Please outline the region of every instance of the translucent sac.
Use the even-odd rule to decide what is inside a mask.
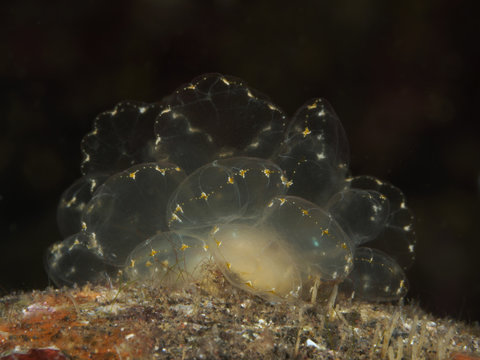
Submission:
[[[84,233],[79,233],[66,238],[64,241],[54,244],[48,249],[45,263],[49,277],[57,286],[80,284],[87,282],[97,283],[102,282],[109,278],[109,274],[113,274],[115,269],[112,265],[106,264],[100,254],[94,250],[96,245],[88,235]]]
[[[402,269],[393,258],[379,250],[375,249],[360,247],[355,250],[354,271],[349,275],[349,279],[353,284],[354,294],[356,298],[368,301],[390,301],[398,299],[406,295],[408,288],[407,280],[405,274]]]
[[[186,235],[173,232],[164,232],[156,235],[137,246],[130,254],[125,269],[125,273],[130,280],[142,281],[147,282],[151,285],[168,285],[179,284],[197,279],[202,275],[202,265],[210,259],[204,242],[196,238]]]
[[[277,232],[266,226],[259,224],[255,226],[243,224],[224,224],[213,227],[209,237],[209,248],[212,252],[216,262],[227,279],[234,285],[257,295],[272,299],[281,298],[297,297],[302,285],[297,262],[291,251],[283,234]]]
[[[353,247],[350,239],[330,214],[326,212],[315,204],[301,198],[289,196],[274,198],[267,208],[262,223],[283,237],[295,255],[295,259],[304,279],[318,278],[325,281],[340,280],[346,277],[352,269],[353,261]]]
[[[389,213],[389,201],[384,195],[376,191],[371,190],[349,189],[335,194],[330,200],[328,206],[328,210],[346,233],[348,234],[356,246],[375,239],[384,228],[386,224]]]
[[[393,257],[399,263],[402,268],[407,269],[413,264],[415,257],[415,243],[414,220],[412,212],[407,208],[405,198],[402,192],[394,186],[388,183],[369,176],[361,176],[352,178],[347,181],[352,188],[376,191],[388,199],[389,205],[389,210],[387,219],[383,228],[378,235],[367,243],[367,246],[381,250]]]
[[[81,230],[81,221],[82,213],[88,203],[92,197],[95,191],[109,176],[108,174],[98,173],[86,175],[78,179],[62,194],[57,210],[57,222],[62,236],[66,237],[75,234]]]
[[[324,99],[316,99],[306,103],[300,108],[289,123],[285,136],[284,144],[273,159],[280,167],[286,171],[286,175],[292,182],[292,186],[288,194],[306,198],[321,206],[325,205],[330,197],[341,189],[348,167],[348,145],[345,133],[340,121],[331,106]]]
[[[160,114],[155,124],[156,141],[157,149],[162,153],[168,154],[168,160],[177,164],[183,168],[188,174],[203,165],[216,159],[240,155],[267,158],[271,155],[281,141],[286,121],[285,115],[264,96],[248,86],[239,79],[218,74],[206,74],[181,87],[169,97],[164,100],[165,108]]]
[[[164,162],[160,163],[148,163],[134,166],[109,178],[96,192],[84,211],[82,219],[83,225],[83,231],[96,240],[97,250],[108,263],[119,266],[123,265],[127,257],[136,245],[144,241],[158,232],[168,230],[165,221],[165,211],[169,196],[185,177],[184,173],[178,166]]]
[[[112,111],[108,111],[98,115],[94,122],[93,130],[83,138],[81,146],[83,157],[81,167],[82,175],[99,172],[112,174],[126,169],[136,164],[160,160],[165,157],[155,152],[154,145],[154,135],[153,131],[154,121],[162,108],[159,104],[148,104],[140,102],[125,102],[118,103]]]
[[[308,294],[313,284],[320,284],[322,295],[334,284],[352,288],[358,298],[374,301],[391,301],[404,296],[407,290],[404,270],[413,263],[415,236],[413,229],[413,217],[400,190],[389,184],[368,176],[345,178],[348,173],[348,145],[343,128],[333,109],[325,100],[317,99],[307,102],[289,120],[273,103],[238,79],[217,74],[208,74],[197,78],[157,104],[121,102],[114,110],[100,114],[95,120],[93,129],[82,141],[83,160],[81,167],[84,177],[75,183],[63,194],[58,210],[58,221],[65,240],[50,247],[46,260],[49,275],[57,285],[104,281],[121,270],[132,281],[143,281],[153,286],[179,284],[202,277],[203,261],[214,261],[227,279],[235,286],[268,299],[298,299]]]
[[[218,223],[228,223],[241,218],[245,219],[254,218],[262,213],[265,206],[273,196],[285,193],[288,186],[288,181],[284,176],[282,170],[276,165],[268,160],[253,158],[240,157],[215,161],[202,167],[186,178],[173,194],[167,208],[167,221],[171,229],[184,230],[202,228],[206,229]]]

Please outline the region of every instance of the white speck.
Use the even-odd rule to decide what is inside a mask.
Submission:
[[[322,350],[323,348],[321,347],[316,343],[310,339],[307,339],[306,344],[307,347],[315,347],[317,349]]]
[[[318,153],[316,154],[317,160],[322,160],[326,158],[325,153],[321,152],[323,153]]]
[[[135,334],[132,333],[125,336],[126,341],[127,340],[131,339],[131,338],[135,337]]]

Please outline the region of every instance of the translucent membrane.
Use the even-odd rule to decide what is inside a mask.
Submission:
[[[413,263],[415,240],[412,215],[400,190],[389,184],[368,176],[348,178],[348,145],[342,125],[331,106],[324,99],[315,99],[304,104],[290,120],[276,105],[238,79],[217,74],[206,74],[181,87],[159,104],[124,102],[97,117],[93,129],[82,141],[83,161],[81,167],[84,176],[63,194],[58,211],[58,218],[65,240],[50,247],[46,258],[47,272],[56,285],[104,281],[121,270],[130,281],[142,281],[152,286],[180,284],[201,278],[205,262],[213,260],[232,285],[269,299],[296,299],[308,293],[313,283],[330,285],[336,283],[350,285],[358,298],[373,301],[391,301],[406,295],[407,282],[404,270]]]

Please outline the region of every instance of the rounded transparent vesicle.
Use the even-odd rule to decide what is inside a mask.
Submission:
[[[165,221],[165,211],[169,197],[185,177],[184,172],[176,165],[165,162],[159,162],[136,165],[111,177],[97,189],[93,197],[87,205],[82,217],[82,231],[89,234],[96,242],[98,251],[108,263],[122,267],[127,257],[134,247],[158,232],[167,230],[167,225]]]
[[[233,285],[268,299],[289,298],[294,298],[298,297],[302,284],[298,266],[298,258],[292,252],[284,235],[263,224],[238,224],[232,223],[213,226],[209,236],[208,246],[217,264],[224,275]]]
[[[342,228],[349,236],[353,243],[357,246],[374,239],[383,231],[388,219],[390,208],[388,198],[379,192],[371,190],[352,189],[348,189],[335,194],[330,200],[327,207],[328,211]]]
[[[348,236],[331,215],[317,205],[299,197],[287,196],[283,197],[275,197],[269,204],[261,221],[263,225],[268,227],[283,237],[293,253],[304,280],[315,278],[325,281],[338,281],[344,278],[350,273],[353,263],[353,244]]]
[[[109,174],[101,173],[92,173],[84,176],[76,180],[61,196],[57,210],[57,222],[62,236],[67,237],[81,231],[81,220],[82,214],[97,188],[109,177]]]
[[[265,206],[273,196],[285,193],[288,187],[288,181],[283,174],[282,170],[275,164],[268,160],[256,158],[240,157],[215,161],[202,167],[187,177],[180,185],[172,195],[167,207],[167,222],[170,229],[183,230],[209,229],[213,225],[221,223],[228,223],[240,219],[246,220],[260,216]]]
[[[190,83],[182,86],[170,96],[163,101],[165,108],[160,114],[155,123],[156,144],[158,151],[168,155],[168,159],[184,168],[188,174],[203,165],[216,159],[241,155],[255,157],[269,158],[282,140],[282,136],[286,125],[286,117],[268,98],[249,87],[240,79],[219,74],[206,74],[195,79]]]
[[[81,284],[88,282],[94,283],[103,282],[115,273],[116,268],[106,263],[101,255],[96,250],[96,246],[95,242],[88,234],[80,232],[71,236],[60,242],[54,244],[49,247],[45,260],[45,263],[49,277],[57,286]]]
[[[355,249],[354,269],[349,275],[348,280],[352,282],[355,298],[375,302],[396,300],[405,296],[408,289],[407,279],[405,273],[395,260],[380,250],[363,247]]]
[[[381,250],[394,258],[403,269],[407,269],[413,264],[415,257],[415,244],[414,217],[411,211],[406,205],[406,201],[402,192],[396,187],[387,182],[385,182],[370,176],[359,176],[348,179],[347,182],[351,189],[362,189],[370,192],[373,191],[388,199],[389,207],[387,218],[383,227],[376,237],[364,243],[369,247]]]
[[[315,99],[303,105],[295,114],[289,124],[285,136],[285,140],[276,155],[271,159],[286,171],[286,175],[292,182],[289,194],[309,199],[320,206],[324,206],[332,195],[341,189],[348,167],[349,157],[346,136],[342,125],[330,104],[323,99]]]
[[[161,160],[167,155],[161,154],[155,149],[154,142],[155,138],[153,131],[154,122],[163,107],[157,103],[149,104],[141,102],[125,101],[116,105],[114,109],[98,115],[94,122],[93,130],[82,139],[81,147],[83,155],[83,160],[81,164],[82,175],[98,172],[112,174],[126,169],[136,164]]]
[[[129,255],[124,272],[129,280],[142,281],[147,283],[153,286],[158,285],[178,285],[188,281],[192,281],[198,279],[202,274],[203,269],[202,266],[209,260],[210,256],[204,242],[197,238],[187,235],[174,232],[162,232],[148,239],[144,242],[138,245]]]

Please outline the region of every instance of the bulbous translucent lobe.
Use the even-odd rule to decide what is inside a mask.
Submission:
[[[355,297],[369,301],[391,301],[405,296],[408,289],[407,279],[401,267],[391,257],[379,250],[370,248],[360,247],[355,250],[354,270],[349,277],[353,284],[353,288],[355,292]]]
[[[394,258],[400,265],[403,269],[407,269],[413,264],[415,257],[415,243],[414,218],[411,210],[407,208],[405,198],[403,194],[399,189],[387,182],[382,181],[370,176],[361,176],[348,179],[347,183],[352,188],[361,189],[369,191],[373,190],[388,199],[389,207],[388,215],[385,224],[377,236],[366,243],[370,247],[381,250]]]
[[[162,155],[155,153],[153,127],[154,121],[163,107],[158,104],[148,104],[140,102],[125,101],[117,104],[113,110],[98,115],[94,122],[93,130],[83,138],[81,145],[83,156],[81,170],[83,175],[99,172],[112,174],[124,170],[133,165],[162,159]]]
[[[379,192],[371,190],[347,189],[336,194],[331,198],[328,204],[328,211],[341,226],[344,231],[348,234],[353,242],[357,246],[375,239],[384,228],[386,224],[390,209],[388,198]]]
[[[181,87],[170,96],[164,100],[165,107],[155,123],[156,144],[160,152],[167,154],[169,160],[179,165],[189,173],[207,163],[219,158],[243,155],[246,156],[268,158],[281,141],[284,128],[286,124],[285,115],[263,95],[252,89],[238,79],[217,74],[207,74],[195,79],[190,83]]]
[[[262,224],[251,225],[243,224],[223,224],[214,227],[210,233],[208,244],[219,267],[228,280],[233,284],[243,289],[268,298],[280,298],[297,297],[302,285],[296,257],[291,252],[292,248],[287,243],[283,235]]]
[[[61,235],[65,237],[77,233],[82,229],[81,220],[82,214],[97,188],[110,176],[104,173],[93,173],[84,176],[76,180],[62,195],[57,208],[57,221]]]
[[[83,230],[96,238],[98,242],[99,250],[107,262],[117,265],[123,265],[128,255],[136,245],[144,241],[159,231],[167,231],[167,226],[165,219],[165,209],[170,195],[184,178],[184,173],[178,166],[164,162],[159,163],[147,163],[134,166],[109,178],[95,193],[84,212],[82,220],[84,225]]]
[[[293,117],[288,126],[283,144],[274,158],[275,162],[286,171],[286,175],[292,182],[292,186],[289,192],[290,194],[309,199],[323,207],[330,197],[341,188],[342,182],[348,169],[348,145],[343,127],[331,106],[324,99],[315,99],[302,106]]]
[[[280,168],[269,160],[254,158],[242,157],[218,160],[204,166],[193,173],[176,189],[169,202],[167,210],[167,221],[171,229],[183,230],[208,227],[220,223],[228,223],[241,218],[245,219],[258,217],[262,212],[265,206],[273,196],[285,193],[288,186],[288,181]]]
[[[105,281],[115,271],[114,267],[106,263],[101,255],[95,250],[96,246],[95,241],[85,233],[80,232],[71,236],[60,242],[54,244],[48,249],[45,263],[49,277],[58,287],[64,285],[71,286],[88,282],[97,283]]]
[[[208,260],[209,256],[203,241],[197,238],[175,232],[164,232],[155,235],[137,246],[129,255],[125,271],[129,279],[134,280],[138,280],[147,282],[151,285],[172,285],[194,280],[201,276],[202,265]]]
[[[317,205],[301,198],[289,196],[275,197],[267,207],[262,222],[283,236],[293,250],[304,277],[317,277],[323,280],[335,280],[344,278],[352,269],[353,249],[350,239],[331,216]]]

